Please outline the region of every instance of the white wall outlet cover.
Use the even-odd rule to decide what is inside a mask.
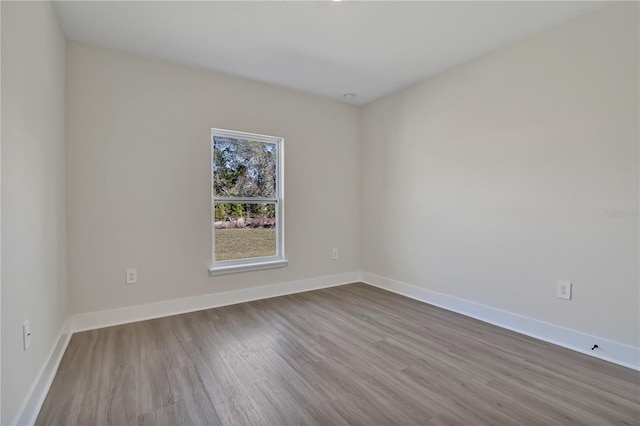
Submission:
[[[556,297],[564,299],[571,300],[572,294],[572,283],[567,281],[560,281],[560,279],[557,283],[556,293]]]
[[[138,279],[137,269],[135,268],[128,268],[126,271],[126,283],[129,284],[133,284],[137,283]]]
[[[338,258],[338,250],[339,249],[336,248],[332,249],[332,258],[333,260],[337,260]]]
[[[25,351],[30,347],[31,343],[31,332],[30,321],[28,320],[24,322],[22,327],[23,331],[23,350]]]

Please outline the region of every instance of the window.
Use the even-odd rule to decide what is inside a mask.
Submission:
[[[212,275],[272,268],[287,266],[284,254],[283,221],[283,138],[217,129],[212,129],[211,185],[212,201],[212,266],[210,270]]]

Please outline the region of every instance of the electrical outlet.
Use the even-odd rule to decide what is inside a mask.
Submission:
[[[338,258],[338,250],[339,249],[335,248],[333,250],[332,248],[332,252],[331,259],[333,260],[337,260]]]
[[[23,333],[23,350],[25,351],[30,347],[31,343],[31,331],[30,322],[31,321],[27,320],[23,323],[22,327]]]
[[[563,299],[571,300],[572,292],[572,284],[571,282],[563,281],[558,281],[557,283],[556,296]]]
[[[126,270],[126,283],[129,284],[134,284],[138,282],[138,276],[137,269],[135,268],[130,268]]]

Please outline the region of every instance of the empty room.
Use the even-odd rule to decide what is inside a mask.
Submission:
[[[640,3],[611,1],[1,1],[0,425],[640,425]]]

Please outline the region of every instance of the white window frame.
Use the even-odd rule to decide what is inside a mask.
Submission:
[[[220,275],[233,273],[285,267],[288,263],[285,256],[284,237],[284,181],[283,177],[284,163],[284,154],[283,149],[284,139],[280,137],[270,136],[222,129],[212,128],[210,141],[211,147],[210,161],[211,175],[210,189],[211,193],[211,230],[212,252],[212,263],[209,271],[211,275]],[[276,198],[215,197],[214,190],[214,137],[225,137],[233,139],[241,139],[276,144]],[[256,258],[249,258],[220,261],[215,261],[215,225],[214,208],[216,202],[235,203],[274,203],[276,214],[276,255]]]

